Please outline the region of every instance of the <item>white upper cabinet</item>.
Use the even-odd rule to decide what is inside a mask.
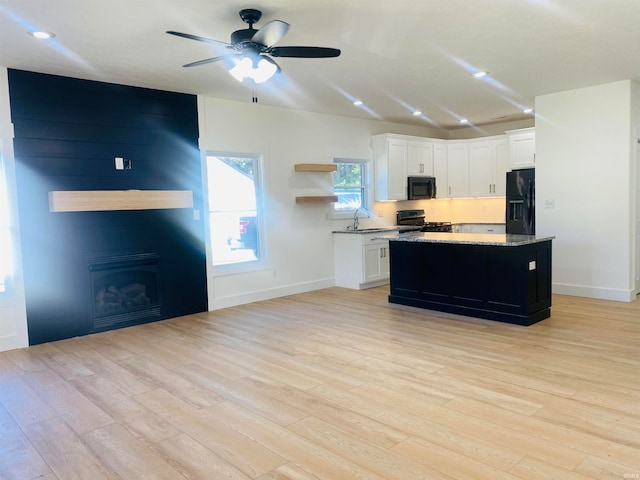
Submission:
[[[510,155],[509,142],[506,137],[496,141],[495,146],[494,183],[494,196],[506,196],[506,173],[512,170],[511,166]]]
[[[506,172],[510,169],[509,144],[506,138],[500,138],[474,140],[469,143],[469,196],[504,196],[506,193]]]
[[[375,193],[374,197],[376,201],[401,200],[407,200],[407,165],[408,143],[406,139],[384,134],[374,136],[373,140]]]
[[[447,149],[446,143],[434,143],[433,153],[434,176],[436,179],[436,198],[449,198],[448,187],[448,172]]]
[[[469,197],[469,146],[468,142],[447,143],[447,196],[452,198],[465,197]]]
[[[535,167],[535,128],[528,128],[508,131],[506,132],[508,136],[511,161],[511,169],[518,169]]]
[[[407,145],[408,151],[407,156],[407,170],[408,176],[433,176],[433,154],[434,144],[431,142],[420,140],[408,140]]]
[[[457,198],[503,196],[506,194],[506,173],[514,168],[527,168],[533,166],[535,132],[531,129],[510,131],[508,135],[501,135],[465,140],[446,140],[416,137],[393,134],[381,134],[373,137],[375,188],[375,201],[407,200],[407,176],[432,176],[436,178],[436,198]],[[520,164],[516,161],[520,157]]]
[[[492,196],[494,183],[493,166],[494,162],[493,143],[490,141],[478,141],[470,144],[470,154],[469,170],[470,174],[469,189],[470,196]]]

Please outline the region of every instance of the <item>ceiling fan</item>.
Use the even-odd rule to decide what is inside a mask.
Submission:
[[[262,15],[262,11],[255,9],[244,9],[239,12],[241,19],[250,27],[235,31],[231,35],[231,43],[224,42],[200,36],[174,31],[167,31],[166,33],[223,47],[231,51],[230,53],[186,64],[182,67],[192,67],[220,61],[231,61],[235,66],[228,71],[241,82],[244,78],[251,78],[257,83],[261,83],[267,80],[281,69],[271,57],[319,58],[339,57],[341,50],[333,48],[309,46],[273,46],[284,37],[291,25],[278,19],[266,23],[261,29],[254,29],[253,25],[259,21]]]

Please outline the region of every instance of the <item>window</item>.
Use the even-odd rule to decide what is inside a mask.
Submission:
[[[207,169],[210,245],[213,266],[220,266],[255,263],[261,260],[263,256],[261,228],[261,185],[260,178],[261,157],[257,155],[241,155],[229,153],[219,154],[209,153],[207,157]]]
[[[9,218],[9,214],[8,191],[4,171],[4,167],[0,150],[0,294],[8,290],[8,285],[12,270],[12,259],[11,242]]]
[[[334,158],[334,162],[337,166],[337,170],[333,174],[334,195],[338,196],[338,202],[334,204],[334,209],[339,212],[343,212],[352,211],[359,208],[366,208],[368,202],[366,184],[367,175],[366,166],[366,161],[357,159]]]

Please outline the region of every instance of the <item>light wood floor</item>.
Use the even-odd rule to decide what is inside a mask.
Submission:
[[[22,349],[0,353],[0,479],[207,479],[266,480],[339,479],[611,479],[640,478],[640,301],[626,304],[555,295],[551,318],[528,328],[387,304],[387,286],[360,292],[335,288]]]

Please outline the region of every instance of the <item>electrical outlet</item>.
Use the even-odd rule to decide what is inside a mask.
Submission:
[[[124,170],[124,159],[121,157],[115,157],[115,169],[118,170]]]
[[[555,207],[555,199],[546,199],[544,204],[544,208],[547,209],[554,209]]]

